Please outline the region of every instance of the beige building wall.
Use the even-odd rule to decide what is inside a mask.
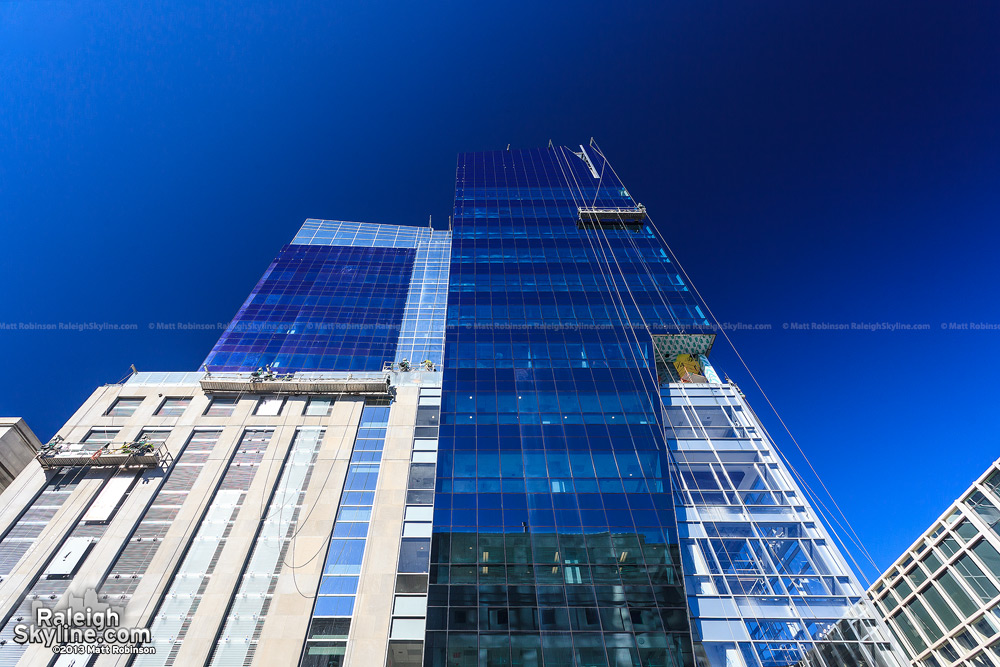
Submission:
[[[280,415],[267,416],[254,413],[262,396],[248,386],[230,416],[209,416],[213,394],[202,390],[198,374],[143,374],[129,383],[99,387],[56,434],[66,443],[83,442],[94,429],[114,431],[113,444],[136,441],[145,429],[170,431],[161,449],[162,467],[137,471],[95,467],[82,472],[80,482],[7,577],[0,578],[0,607],[7,621],[3,632],[8,641],[0,647],[0,663],[47,666],[53,658],[51,650],[34,644],[24,648],[9,641],[15,611],[29,589],[48,578],[46,567],[113,476],[129,476],[137,479],[108,518],[95,532],[103,531],[72,574],[65,595],[46,604],[59,605],[99,588],[124,550],[167,477],[171,465],[196,430],[215,429],[222,431],[123,611],[122,627],[149,627],[165,597],[246,429],[266,428],[275,430],[221,550],[220,564],[209,577],[180,648],[166,664],[207,665],[221,632],[263,519],[297,428],[322,426],[325,430],[301,504],[293,537],[277,575],[253,654],[253,665],[296,664],[303,649],[352,450],[365,401],[364,396],[339,394],[329,415],[305,415],[310,395],[287,394]],[[404,386],[394,387],[390,416],[346,659],[349,665],[384,665],[388,638],[419,389],[411,372]],[[0,536],[5,536],[53,475],[30,458],[0,499]],[[182,413],[172,417],[159,413],[166,399],[188,399]],[[128,656],[102,655],[95,665],[127,665]],[[130,415],[112,410],[119,399],[131,399],[136,403]]]
[[[404,513],[405,499],[417,404],[418,387],[399,387],[390,415],[372,518],[345,661],[345,667],[375,665],[384,666],[393,604],[396,573]]]
[[[7,488],[34,457],[41,444],[33,432],[24,420],[20,418],[0,418],[0,493]]]
[[[327,553],[327,548],[335,520],[351,454],[363,407],[363,400],[338,402],[313,472],[295,539],[282,566],[272,598],[269,612],[265,620],[252,665],[297,664],[306,636]]]

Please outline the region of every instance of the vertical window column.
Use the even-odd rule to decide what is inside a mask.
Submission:
[[[209,665],[245,665],[252,663],[260,633],[269,610],[272,597],[285,556],[297,529],[299,514],[325,432],[321,427],[302,427],[297,432],[274,495],[268,504],[250,558],[230,606],[222,631],[210,660]]]
[[[100,600],[122,608],[126,606],[185,500],[191,488],[217,442],[222,431],[212,430],[208,431],[195,431],[163,481],[152,502],[146,510],[125,547],[112,565],[99,589]]]
[[[79,483],[85,477],[87,470],[80,468],[63,468],[55,472],[42,491],[34,500],[16,523],[12,525],[0,543],[0,581],[4,580],[32,545],[52,518],[74,491]],[[21,608],[17,609],[0,633],[0,664],[15,664],[26,647],[13,642],[13,628],[17,623],[18,616],[27,618],[24,609],[26,599],[33,599],[30,593],[21,602]],[[47,595],[55,593],[46,593],[46,601],[54,604],[55,600],[48,600]],[[56,587],[60,586],[64,582],[52,582]],[[30,613],[30,602],[26,607]]]
[[[151,625],[153,644],[157,650],[155,654],[139,655],[133,664],[137,666],[172,664],[200,603],[202,595],[217,564],[220,555],[273,434],[273,429],[247,429],[230,461],[219,486],[194,536]]]
[[[39,535],[50,520],[75,489],[82,476],[80,468],[62,468],[53,473],[43,490],[28,507],[18,520],[10,528],[0,541],[0,582],[10,572]]]
[[[407,489],[400,557],[398,564],[386,665],[390,667],[418,667],[422,666],[423,646],[426,625],[429,552],[429,542],[432,530],[435,470],[438,450],[437,426],[440,416],[441,388],[422,388],[418,400],[418,424],[413,443]]]
[[[300,663],[303,667],[337,667],[343,663],[366,542],[390,411],[388,401],[384,399],[368,399],[363,411],[335,521],[305,648]]]

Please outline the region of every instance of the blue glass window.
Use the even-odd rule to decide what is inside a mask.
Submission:
[[[284,246],[204,362],[210,371],[251,371],[268,364],[277,371],[319,370],[376,371],[394,359],[408,293],[415,255],[414,248],[380,247],[358,247],[292,244]]]

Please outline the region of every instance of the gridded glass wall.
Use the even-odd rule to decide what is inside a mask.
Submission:
[[[402,531],[400,556],[397,567],[386,667],[420,667],[423,663],[423,642],[426,626],[430,539],[432,531],[435,468],[438,446],[438,428],[441,400],[441,389],[425,387],[420,390],[418,401],[418,427],[413,440]]]
[[[998,461],[932,526],[931,530],[904,554],[870,589],[869,594],[915,665],[923,667],[946,667],[952,665],[970,665],[981,667],[1000,665],[1000,461]]]
[[[118,508],[114,508],[107,519],[96,521],[87,520],[88,513],[84,513],[60,545],[48,567],[40,573],[30,587],[21,597],[18,605],[0,635],[9,640],[16,625],[33,618],[33,606],[38,605],[50,609],[55,607],[72,583],[72,576],[82,565],[93,548],[108,528],[108,522]],[[121,503],[138,479],[135,472],[119,472],[112,477],[105,471],[90,471],[88,478],[107,477],[102,492],[112,486]],[[16,643],[2,654],[0,665],[14,664],[13,656],[28,649],[26,645]],[[70,569],[62,565],[59,560],[73,564]],[[100,491],[91,502],[92,506],[100,495]]]
[[[138,666],[160,666],[173,664],[179,650],[201,601],[202,596],[219,562],[219,557],[272,437],[274,429],[246,429],[227,466],[215,493],[151,623],[152,638],[156,653],[139,655],[132,663]]]
[[[713,667],[855,666],[898,666],[888,638],[854,577],[737,390],[731,385],[688,385],[677,383],[663,387],[666,432],[671,453],[685,583],[697,649]]]
[[[430,236],[430,229],[423,227],[311,219],[307,219],[297,233],[292,242],[294,244],[333,246],[378,247],[415,248]]]
[[[0,540],[0,581],[9,574],[41,533],[50,520],[73,492],[86,473],[86,469],[76,468],[66,468],[52,472],[43,489],[27,507],[17,522],[13,523]]]
[[[297,430],[274,493],[269,502],[261,521],[260,529],[254,541],[251,555],[232,599],[222,630],[208,664],[218,666],[243,665],[252,663],[261,630],[268,613],[280,570],[298,526],[299,514],[325,432],[321,427],[304,427]]]
[[[146,509],[125,546],[111,565],[99,589],[99,599],[117,608],[124,608],[131,598],[179,511],[197,477],[202,470],[221,434],[218,430],[201,430],[193,432],[182,452],[174,459],[174,463],[166,472],[152,471],[145,474],[155,483],[159,483],[160,487],[152,501]]]
[[[423,230],[428,232],[417,246],[413,273],[402,324],[395,361],[407,360],[416,364],[427,360],[439,366],[443,359],[445,320],[448,295],[448,282],[451,246],[451,232]]]
[[[377,371],[394,358],[412,273],[415,251],[411,248],[381,247],[354,247],[292,244],[284,246],[204,362],[210,371],[251,371],[268,364],[277,371],[319,370]]]
[[[449,259],[451,248],[451,231],[424,228],[364,223],[314,220],[310,219],[305,222],[292,242],[296,244],[410,248],[415,248],[414,265],[400,332],[395,361],[406,360],[415,364],[428,360],[437,365],[441,365],[443,354],[445,318],[448,294]]]
[[[304,667],[338,667],[343,664],[372,511],[389,416],[390,408],[382,399],[369,399],[363,411],[335,521],[306,643],[300,663]]]
[[[536,360],[535,368],[550,358],[556,367],[592,366],[605,367],[601,361],[607,357],[614,367],[630,367],[632,356],[610,348],[627,341],[621,332],[602,331],[607,327],[648,328],[654,333],[676,333],[681,327],[690,332],[707,331],[707,319],[648,223],[633,230],[579,229],[580,207],[636,208],[636,204],[608,168],[602,179],[594,179],[583,161],[564,148],[464,154],[459,159],[448,316],[449,327],[465,325],[508,328],[511,338],[496,343],[526,344],[525,326],[565,332],[570,350],[551,349],[554,356],[532,355],[530,349],[495,349],[487,360],[504,360],[502,367],[511,367],[510,359]],[[595,347],[579,350],[589,342]]]
[[[27,552],[51,519],[73,492],[81,480],[103,475],[103,473],[91,471],[86,468],[68,468],[54,472],[42,490],[28,506],[17,522],[11,525],[0,543],[0,581],[5,580],[17,563]],[[64,579],[50,581],[43,577],[34,587],[34,592],[22,598],[20,608],[13,611],[11,616],[7,618],[0,634],[0,665],[15,665],[27,647],[13,642],[13,629],[19,618],[30,619],[31,602],[44,596],[45,602],[53,606],[70,581]],[[56,599],[50,599],[48,595],[56,595]]]
[[[453,238],[434,523],[428,598],[425,665],[613,665],[691,665],[693,658],[678,558],[676,531],[649,331],[671,333],[707,325],[703,315],[650,228],[584,228],[579,224],[580,206],[637,207],[610,169],[596,179],[585,161],[565,148],[464,154],[459,157]]]

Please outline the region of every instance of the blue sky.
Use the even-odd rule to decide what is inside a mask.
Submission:
[[[0,4],[0,319],[6,325],[102,322],[137,325],[128,332],[0,330],[8,381],[0,392],[0,414],[22,416],[46,440],[98,384],[119,380],[133,363],[142,370],[196,370],[219,332],[150,330],[150,322],[213,324],[230,318],[268,263],[306,217],[417,224],[449,215],[458,151],[598,141],[635,197],[643,202],[721,321],[770,325],[770,331],[735,331],[731,337],[882,569],[1000,454],[996,419],[999,330],[942,330],[950,322],[1000,324],[996,270],[1000,161],[1000,4],[976,0],[959,3],[898,2],[472,3],[8,2]],[[739,382],[794,463],[806,468],[731,353],[718,346],[715,360]],[[800,331],[783,323],[923,323],[919,331]]]

